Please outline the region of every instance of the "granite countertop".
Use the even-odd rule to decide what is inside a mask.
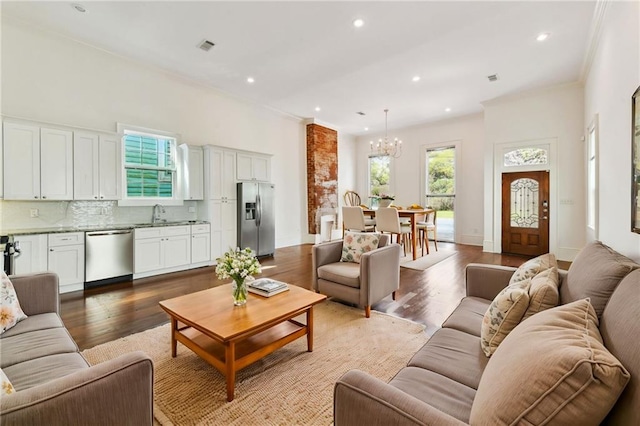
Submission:
[[[46,228],[18,229],[2,230],[2,235],[25,235],[44,234],[55,233],[78,232],[86,232],[110,230],[132,229],[137,228],[160,227],[188,225],[207,224],[210,222],[204,221],[177,221],[173,222],[144,223],[128,224],[96,225],[69,226],[65,226]]]

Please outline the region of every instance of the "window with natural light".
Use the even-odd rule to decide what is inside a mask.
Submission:
[[[548,164],[548,152],[545,148],[528,147],[526,148],[521,148],[508,151],[504,155],[504,161],[503,163],[505,167],[510,167],[532,165]]]
[[[369,196],[378,196],[382,194],[390,194],[391,161],[391,157],[387,156],[369,156]]]
[[[132,131],[126,131],[123,140],[125,177],[126,175],[126,197],[132,199],[154,198],[169,199],[173,198],[175,194],[177,169],[176,152],[176,138]]]

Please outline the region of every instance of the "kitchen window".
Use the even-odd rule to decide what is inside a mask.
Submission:
[[[158,202],[162,203],[179,199],[177,176],[178,178],[177,138],[163,132],[142,131],[128,127],[122,129],[123,137],[123,160],[124,168],[123,177],[125,190],[123,198],[128,201],[139,201],[146,205],[145,200],[153,204]]]

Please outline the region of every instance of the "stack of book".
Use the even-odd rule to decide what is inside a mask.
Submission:
[[[261,278],[248,283],[247,288],[249,292],[260,295],[265,297],[269,297],[282,292],[289,290],[288,286],[286,283],[278,281],[268,278]]]

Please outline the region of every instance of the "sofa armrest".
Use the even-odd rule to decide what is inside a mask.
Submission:
[[[334,426],[359,425],[376,426],[399,425],[465,425],[461,421],[390,385],[359,370],[351,370],[342,376],[336,383],[334,387]]]
[[[395,243],[371,251],[363,254],[360,260],[360,268],[361,296],[360,305],[372,305],[398,289],[399,283],[401,246]]]
[[[511,277],[517,268],[504,266],[484,264],[476,264],[472,263],[467,265],[465,272],[466,282],[466,295],[483,298],[489,300],[493,300],[498,293],[507,286]]]
[[[313,289],[317,291],[318,287],[317,286],[317,269],[321,266],[332,263],[339,262],[341,258],[343,241],[341,240],[334,241],[317,244],[312,247],[312,279]]]
[[[151,359],[141,351],[129,353],[108,361],[34,387],[3,396],[0,400],[3,426],[32,424],[65,425],[82,423],[87,424],[120,425],[151,425],[153,421],[153,367]]]
[[[59,288],[58,275],[52,272],[44,272],[31,274],[13,275],[9,277],[16,291],[18,300],[22,309],[27,316],[53,312],[59,314]]]

